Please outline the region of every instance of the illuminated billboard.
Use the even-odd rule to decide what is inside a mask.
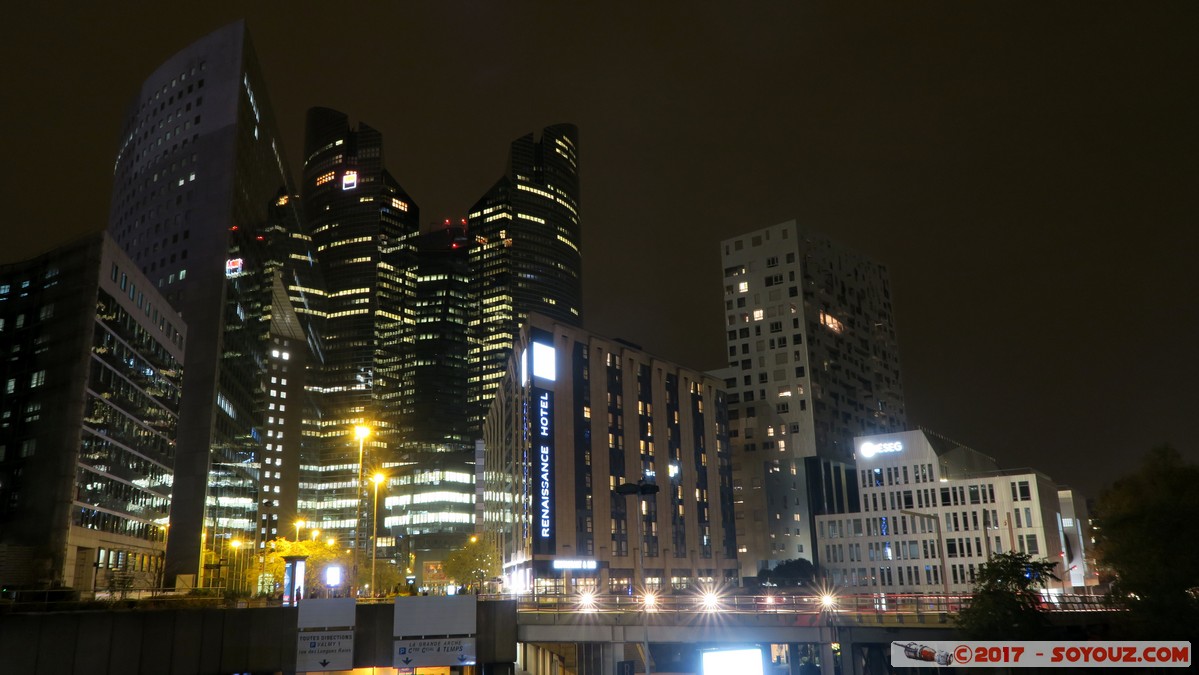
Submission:
[[[900,453],[904,450],[904,446],[902,442],[897,441],[876,443],[867,441],[862,443],[859,447],[858,456],[862,458],[870,458],[882,454]]]
[[[711,651],[702,652],[702,658],[701,675],[764,675],[762,649],[754,647]]]

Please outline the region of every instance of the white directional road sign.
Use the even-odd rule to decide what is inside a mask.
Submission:
[[[353,664],[354,634],[352,630],[344,631],[303,631],[298,635],[296,671],[321,671],[352,670]]]
[[[438,639],[395,640],[395,657],[393,665],[397,668],[409,668],[437,666],[476,665],[476,638],[442,638]]]

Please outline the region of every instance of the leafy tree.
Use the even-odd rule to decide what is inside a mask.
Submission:
[[[1111,597],[1127,608],[1133,637],[1199,641],[1199,472],[1199,465],[1185,462],[1179,453],[1167,445],[1149,451],[1137,472],[1120,479],[1101,495],[1098,508],[1098,555],[1102,564],[1113,573]]]
[[[1057,580],[1052,570],[1058,564],[1045,559],[1034,561],[1028,553],[1008,552],[994,555],[979,568],[970,605],[959,613],[957,620],[958,627],[970,638],[981,640],[1023,640],[1044,639],[1048,624],[1041,606],[1039,589],[1044,588],[1050,579]]]
[[[803,558],[783,561],[769,571],[764,570],[759,573],[759,581],[768,581],[780,586],[811,585],[816,573],[816,569],[812,562]]]
[[[445,575],[459,584],[478,589],[488,580],[500,575],[500,562],[498,553],[480,538],[472,537],[470,541],[462,548],[449,554],[444,563]]]
[[[282,584],[286,556],[307,556],[305,579],[305,585],[310,589],[325,588],[325,569],[332,565],[340,565],[343,571],[343,592],[348,587],[352,556],[350,552],[338,546],[336,541],[324,540],[307,540],[291,541],[283,537],[267,542],[265,547],[266,555],[261,570],[247,570],[253,588],[257,589],[257,575],[261,571],[271,575],[277,583]],[[369,582],[369,560],[365,568],[365,580]],[[360,575],[362,577],[363,567],[360,560]]]

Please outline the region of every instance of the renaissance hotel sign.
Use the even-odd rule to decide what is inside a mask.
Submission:
[[[553,518],[554,514],[553,455],[553,392],[539,388],[534,388],[534,407],[535,413],[533,434],[537,475],[536,485],[535,534],[537,552],[549,554],[554,552],[554,529]]]
[[[546,382],[553,382],[556,378],[555,360],[556,354],[553,345],[535,341],[531,344],[533,385],[530,389],[529,409],[530,413],[529,436],[531,443],[531,460],[534,477],[533,484],[534,509],[532,515],[534,554],[555,554],[554,507],[555,490],[554,481],[554,392],[539,384]]]

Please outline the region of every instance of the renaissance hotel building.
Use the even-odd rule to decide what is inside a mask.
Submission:
[[[593,591],[627,593],[644,585],[653,591],[672,591],[736,580],[738,575],[726,403],[720,380],[647,354],[632,344],[600,337],[541,315],[531,314],[522,330],[484,426],[483,529],[501,552],[505,590],[551,594]]]

